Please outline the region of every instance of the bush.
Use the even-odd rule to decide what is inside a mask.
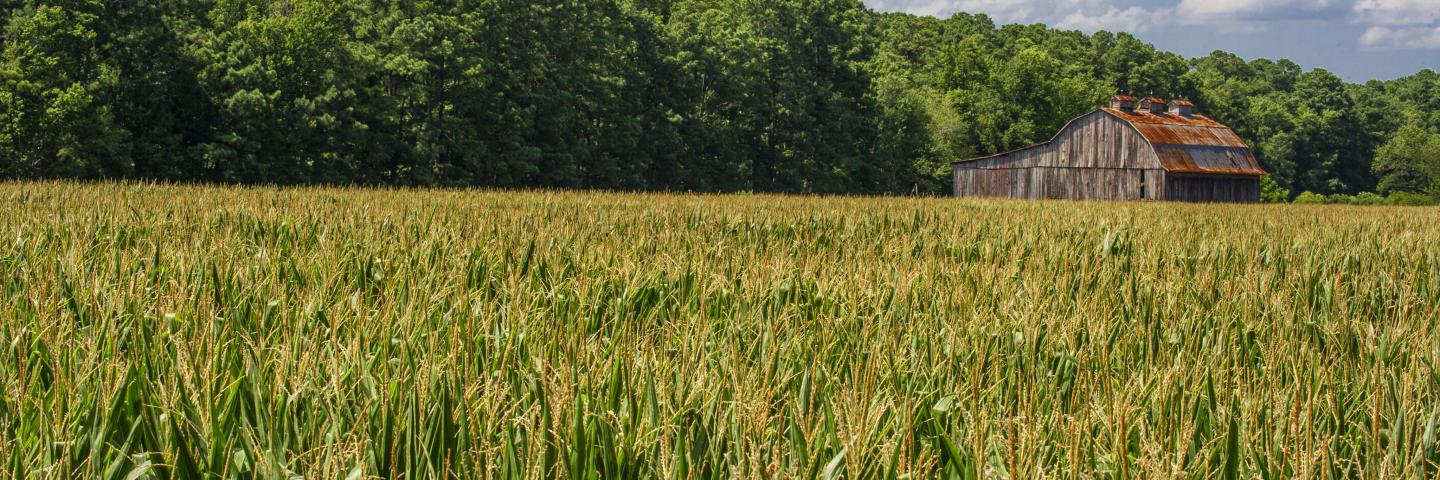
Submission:
[[[1433,197],[1423,194],[1411,192],[1397,191],[1391,193],[1385,202],[1391,205],[1416,206],[1435,205],[1437,200]]]
[[[1325,197],[1325,203],[1330,204],[1340,204],[1345,205],[1354,204],[1354,197],[1347,194],[1333,194]]]
[[[1351,203],[1357,205],[1381,205],[1385,203],[1385,198],[1373,192],[1363,192],[1353,197]]]
[[[1289,199],[1290,190],[1282,187],[1268,175],[1261,178],[1261,200],[1265,203],[1284,203]]]
[[[1323,204],[1327,202],[1327,198],[1322,195],[1307,191],[1305,191],[1298,196],[1293,202],[1295,204]]]

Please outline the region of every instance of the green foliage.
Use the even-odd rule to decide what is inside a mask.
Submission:
[[[1241,113],[1245,119],[1236,123],[1243,137],[1252,138],[1258,156],[1277,181],[1288,188],[1325,193],[1352,193],[1373,188],[1374,181],[1368,167],[1367,146],[1360,143],[1354,134],[1360,131],[1353,110],[1353,102],[1346,92],[1346,85],[1337,77],[1323,70],[1295,74],[1294,70],[1262,64],[1267,68],[1277,68],[1273,74],[1282,79],[1272,79],[1267,83],[1289,86],[1289,90],[1277,92],[1260,87],[1253,89],[1259,96],[1249,100],[1249,110]],[[1264,78],[1263,69],[1255,74]]]
[[[1261,201],[1265,203],[1285,203],[1289,201],[1290,190],[1280,186],[1273,178],[1267,175],[1262,177],[1260,181],[1261,189]]]
[[[120,81],[115,72],[100,62],[101,53],[92,47],[99,39],[104,5],[96,0],[27,5],[11,11],[0,63],[0,177],[67,177],[90,178],[127,170],[129,165],[123,157],[122,143],[127,134],[116,125],[112,109],[103,99],[110,88]]]
[[[1379,188],[1381,192],[1422,192],[1430,196],[1440,195],[1440,133],[1415,122],[1400,127],[1393,137],[1377,150],[1374,166],[1375,172],[1381,178]]]
[[[1386,203],[1391,205],[1410,206],[1422,206],[1435,205],[1438,203],[1435,197],[1429,195],[1411,192],[1400,191],[1390,192],[1386,199]]]
[[[1366,206],[1383,205],[1387,203],[1385,198],[1373,192],[1363,192],[1356,195],[1340,194],[1332,194],[1324,197],[1324,203],[1330,204],[1347,205],[1359,205]]]
[[[868,11],[858,0],[604,0],[412,2],[365,0],[137,0],[124,2],[9,0],[0,14],[6,27],[0,51],[0,178],[138,178],[239,183],[415,185],[880,194],[949,192],[951,161],[1013,149],[1048,139],[1069,120],[1098,106],[1113,92],[1196,99],[1200,112],[1233,126],[1250,143],[1278,189],[1333,194],[1404,190],[1437,193],[1424,132],[1440,132],[1440,75],[1428,70],[1394,81],[1350,85],[1324,70],[1305,71],[1292,61],[1244,60],[1223,51],[1189,61],[1124,33],[1060,31],[1037,25],[998,25],[983,15],[958,14],[945,19]]]
[[[1373,192],[1363,192],[1353,196],[1350,200],[1350,204],[1368,206],[1381,205],[1385,204],[1385,198]]]
[[[1304,204],[1315,205],[1329,203],[1329,199],[1324,195],[1319,194],[1308,191],[1305,191],[1298,195],[1293,202],[1295,204]]]

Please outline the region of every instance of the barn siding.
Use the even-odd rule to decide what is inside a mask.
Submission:
[[[1123,121],[1101,111],[1097,111],[1073,121],[1049,144],[1041,147],[1054,146],[1037,155],[1035,166],[1078,168],[1103,168],[1148,169],[1160,168],[1159,161],[1153,154],[1147,141],[1133,128]]]
[[[1144,176],[1143,193],[1141,197],[1148,200],[1161,200],[1165,199],[1167,173],[1161,169],[1156,169],[1152,170],[1145,170]]]
[[[1036,167],[1030,168],[996,169],[955,169],[955,195],[962,197],[1006,197],[1032,199],[1111,200],[1161,199],[1163,192],[1163,170],[1055,167]]]
[[[1099,110],[1073,121],[1050,142],[1020,150],[954,165],[954,194],[961,197],[1006,197],[1031,199],[1112,200],[1162,199],[1164,178],[1159,162],[1143,137],[1126,123]]]
[[[1233,203],[1257,203],[1260,199],[1260,177],[1246,176],[1219,176],[1207,175],[1201,176],[1168,174],[1165,183],[1165,199],[1173,201]]]

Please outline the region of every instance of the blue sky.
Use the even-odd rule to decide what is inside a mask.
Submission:
[[[1402,77],[1426,68],[1440,71],[1440,0],[862,0],[873,9],[944,17],[959,11],[988,14],[999,23],[1044,23],[1053,27],[1091,32],[1098,30],[1127,31],[1160,48],[1190,57],[1203,56],[1217,49],[1231,52],[1246,58],[1288,58],[1307,68],[1325,68],[1352,82]]]

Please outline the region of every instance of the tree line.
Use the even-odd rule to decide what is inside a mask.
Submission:
[[[124,178],[231,183],[518,187],[872,194],[948,192],[951,161],[1039,142],[1116,92],[1193,99],[1201,112],[1235,127],[1270,173],[1268,196],[1349,195],[1371,192],[1440,195],[1440,76],[1429,69],[1399,80],[1351,84],[1322,69],[1306,71],[1289,60],[1246,60],[1221,51],[1195,60],[1159,50],[1127,34],[1066,32],[1039,25],[997,25],[984,15],[958,14],[946,19],[869,11],[857,0],[128,0],[0,0],[4,29],[0,60],[0,178]]]

